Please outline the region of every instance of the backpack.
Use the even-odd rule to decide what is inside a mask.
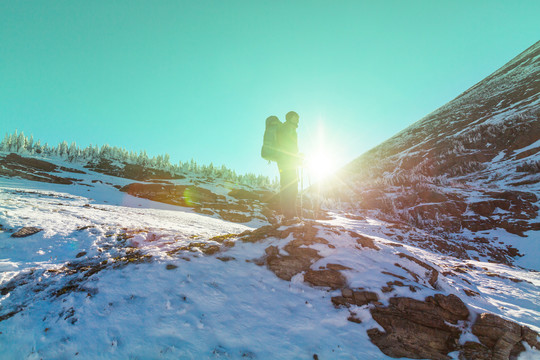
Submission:
[[[278,131],[283,124],[276,116],[271,116],[266,119],[266,127],[264,133],[263,144],[261,151],[261,155],[265,160],[272,161],[278,161],[279,154]]]

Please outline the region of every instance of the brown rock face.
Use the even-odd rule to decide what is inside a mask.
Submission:
[[[428,297],[425,301],[421,301],[409,298],[391,298],[389,307],[376,307],[371,310],[372,317],[384,328],[385,333],[375,328],[368,330],[368,335],[373,343],[379,347],[384,354],[393,357],[423,358],[436,359],[450,359],[448,353],[458,348],[458,342],[461,332],[458,328],[448,325],[447,322],[455,323],[459,320],[464,320],[468,318],[469,313],[466,307],[460,299],[453,295],[446,296],[440,295],[435,297]]]
[[[516,359],[525,348],[522,342],[527,342],[531,347],[540,349],[540,343],[537,339],[538,334],[527,327],[501,318],[493,314],[486,313],[479,315],[472,328],[473,334],[477,336],[481,343],[468,342],[463,345],[459,345],[458,341],[462,333],[462,328],[449,325],[456,324],[460,321],[468,321],[469,311],[463,302],[455,295],[437,294],[422,301],[409,298],[391,298],[389,307],[376,307],[371,310],[372,317],[384,328],[385,333],[375,328],[367,331],[368,335],[373,343],[380,348],[383,353],[392,357],[422,358],[433,359],[450,359],[448,352],[460,350],[459,359],[464,360],[501,360]],[[331,299],[335,304],[341,300],[347,300],[348,292],[343,292],[344,296]]]
[[[488,349],[483,352],[487,355],[491,356],[490,359],[497,360],[516,359],[521,352],[525,350],[522,341],[526,341],[531,347],[540,349],[540,343],[536,340],[538,334],[526,327],[492,314],[486,313],[480,314],[472,328],[473,334],[477,336],[481,343]]]
[[[253,218],[253,204],[247,204],[246,200],[228,201],[224,196],[216,194],[209,190],[198,186],[175,185],[161,182],[163,183],[132,183],[120,188],[120,190],[134,196],[179,206],[191,207],[199,213],[210,215],[217,214],[223,219],[228,221],[241,223],[250,222]],[[271,212],[268,216],[272,216]]]
[[[50,174],[50,172],[58,172],[57,166],[51,163],[45,161],[32,158],[23,157],[11,152],[11,154],[0,160],[0,176],[17,177],[34,181],[62,184],[71,184],[78,179],[60,177]]]
[[[361,306],[376,302],[379,300],[377,293],[369,291],[354,290],[347,288],[342,288],[342,296],[336,296],[331,299],[335,307],[345,306],[348,307],[351,305]]]
[[[11,237],[18,238],[20,238],[30,236],[39,232],[43,230],[42,229],[35,227],[24,227],[19,230],[11,235]]]
[[[313,270],[309,269],[304,275],[304,280],[314,286],[329,287],[332,289],[338,289],[344,287],[346,284],[346,279],[339,271],[330,269],[326,270]]]

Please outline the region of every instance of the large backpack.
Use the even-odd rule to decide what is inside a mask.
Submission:
[[[279,153],[278,135],[278,131],[283,124],[276,116],[271,116],[266,119],[266,127],[263,140],[263,145],[261,151],[261,156],[265,159],[269,161],[278,161]]]

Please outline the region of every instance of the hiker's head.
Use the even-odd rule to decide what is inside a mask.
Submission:
[[[286,121],[291,123],[297,126],[298,126],[299,120],[299,116],[295,111],[291,111],[286,114]]]

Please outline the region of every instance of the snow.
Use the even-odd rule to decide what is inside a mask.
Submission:
[[[519,150],[520,151],[516,153],[516,155],[525,151],[540,147],[540,139],[533,143]]]
[[[28,238],[11,238],[8,232],[0,232],[0,285],[17,276],[28,276],[30,283],[0,298],[0,316],[22,305],[25,309],[9,319],[0,322],[0,351],[3,359],[61,358],[102,359],[131,358],[135,359],[158,358],[168,359],[187,358],[311,358],[315,353],[321,358],[354,358],[360,355],[376,359],[387,358],[364,336],[367,328],[375,326],[372,320],[360,325],[347,321],[348,312],[335,310],[330,301],[331,293],[309,287],[301,281],[293,283],[281,280],[265,268],[246,261],[261,255],[269,244],[238,244],[225,253],[234,260],[222,261],[198,252],[190,252],[178,257],[166,255],[169,248],[193,241],[211,242],[210,238],[217,235],[242,232],[250,227],[194,213],[184,208],[168,206],[123,194],[111,187],[99,184],[90,192],[78,185],[52,185],[14,179],[2,179],[0,187],[0,223],[6,229],[16,229],[23,226],[37,226],[44,230]],[[77,275],[51,275],[47,270],[60,269],[67,264],[94,258],[112,260],[122,249],[105,250],[124,229],[141,232],[129,241],[145,254],[152,254],[155,260],[149,263],[130,264],[119,268],[109,268],[89,277],[82,284],[84,291],[75,291],[56,296],[54,292],[69,284]],[[36,293],[30,290],[46,284],[46,290]],[[87,254],[76,260],[76,255],[83,251]],[[166,265],[178,266],[166,271]]]
[[[270,244],[281,248],[289,239],[270,239],[257,243],[235,242],[234,246],[210,256],[198,248],[174,254],[170,252],[193,243],[216,245],[215,236],[240,233],[253,227],[195,213],[190,209],[133,197],[119,191],[110,184],[125,184],[128,180],[96,174],[81,176],[94,187],[40,183],[17,179],[0,179],[0,225],[8,231],[0,232],[0,287],[15,279],[22,278],[25,282],[0,298],[0,316],[16,311],[22,311],[0,322],[0,353],[3,359],[69,359],[228,358],[235,359],[312,358],[315,353],[322,359],[388,359],[365,335],[368,329],[381,327],[371,318],[368,306],[350,308],[363,323],[348,322],[349,310],[333,308],[330,298],[340,292],[311,287],[304,283],[302,274],[296,275],[290,282],[282,280],[265,267],[255,265],[251,260],[260,257]],[[519,268],[479,261],[464,261],[405,244],[398,243],[389,235],[390,225],[378,219],[351,220],[334,211],[331,219],[320,223],[350,230],[372,239],[379,250],[362,248],[348,235],[322,231],[318,234],[336,247],[312,245],[323,257],[312,265],[313,270],[331,263],[352,267],[344,272],[350,287],[361,287],[377,293],[385,305],[391,296],[413,297],[420,300],[439,292],[456,294],[465,301],[469,309],[479,312],[488,311],[540,330],[540,273],[529,270],[537,267],[533,256],[518,259]],[[472,269],[463,275],[440,276],[436,290],[427,283],[415,283],[405,268],[421,275],[426,273],[426,268],[398,254],[414,256],[440,272],[470,263]],[[528,254],[539,250],[532,241],[500,232],[497,236]],[[382,271],[404,277],[405,285],[414,285],[418,291],[410,292],[408,286],[397,287],[394,293],[382,293],[380,286],[397,278]],[[100,271],[87,277],[65,271],[78,264],[92,266],[104,264]],[[35,226],[44,230],[27,238],[11,238],[10,232],[24,226]],[[151,261],[118,262],[131,248],[141,255],[152,255]],[[480,293],[474,297],[465,296],[462,289],[470,289]],[[533,358],[538,353],[529,349],[521,358]],[[74,284],[78,285],[75,291],[62,291]],[[489,273],[499,274],[504,277],[492,277]],[[97,177],[103,182],[91,183]],[[469,331],[463,338],[472,338]],[[121,242],[126,234],[132,236]]]

